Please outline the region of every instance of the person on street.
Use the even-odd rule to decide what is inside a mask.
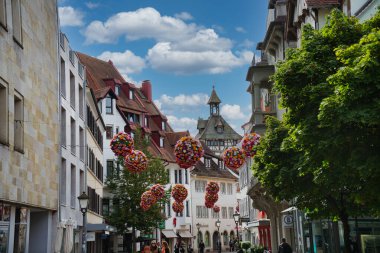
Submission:
[[[231,238],[229,242],[230,252],[233,252],[234,250],[234,242],[232,238]]]
[[[198,246],[199,250],[199,253],[204,253],[205,245],[203,241],[204,240],[201,240]]]
[[[161,253],[170,253],[170,250],[167,242],[165,240],[164,242],[163,240],[162,245]]]
[[[158,248],[157,244],[155,240],[153,240],[150,245],[150,252],[153,253],[158,253]]]
[[[282,242],[279,246],[278,253],[292,253],[292,249],[290,245],[287,243],[285,237],[284,239],[283,237]]]
[[[181,242],[177,241],[174,248],[174,253],[180,253],[180,243]]]

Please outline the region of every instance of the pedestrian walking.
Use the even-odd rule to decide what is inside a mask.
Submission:
[[[233,242],[232,237],[229,242],[230,252],[233,252],[234,250],[234,240]]]
[[[163,240],[162,245],[161,253],[170,253],[170,250],[167,242],[165,240],[164,242]]]
[[[174,253],[180,253],[180,243],[181,242],[177,241],[174,248]]]
[[[204,240],[201,240],[198,246],[199,250],[199,253],[204,253],[205,245],[203,241]]]
[[[285,237],[284,239],[283,237],[282,242],[279,246],[278,253],[292,253],[292,249],[290,245],[287,243]]]

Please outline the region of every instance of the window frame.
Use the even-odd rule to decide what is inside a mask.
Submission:
[[[5,145],[9,145],[9,89],[7,81],[6,83],[0,76],[0,89],[3,90],[4,88],[4,93],[5,99],[0,99],[4,102],[4,106],[2,106],[1,110],[4,110],[5,117],[1,117],[0,122],[0,126],[3,122],[4,126],[5,127],[1,127],[3,132],[4,129],[4,137],[1,137],[0,139],[0,143]]]
[[[105,102],[106,106],[106,110],[105,108],[106,114],[108,114],[112,115],[113,113],[113,101],[112,97],[108,96],[106,98],[106,104]],[[108,105],[108,101],[110,101],[110,105]],[[110,112],[109,110],[110,108]]]
[[[7,32],[8,31],[7,26],[7,16],[6,5],[7,7],[6,2],[6,0],[0,0],[0,5],[4,6],[3,7],[3,13],[4,17],[3,18],[3,22],[0,18],[0,26],[4,28]],[[1,17],[1,12],[0,14]],[[1,11],[1,8],[0,10]]]
[[[24,128],[25,130],[24,123],[24,98],[16,89],[14,92],[14,150],[19,151],[17,152],[23,153],[24,151]],[[15,116],[16,118],[16,99],[22,103],[21,106],[21,119],[16,119],[20,121],[20,125],[22,128],[22,130],[20,132],[16,130],[16,125],[17,127]],[[20,145],[16,145],[16,139],[17,139],[20,138]]]
[[[12,27],[13,33],[12,31],[13,36],[13,40],[22,48],[23,48],[23,40],[22,23],[22,19],[21,4],[21,0],[11,0],[12,18]],[[17,11],[14,9],[17,9],[19,16],[19,21],[20,25],[19,33],[17,36],[15,33],[15,13],[13,12]],[[14,6],[14,4],[16,4],[19,6]],[[17,7],[19,8],[14,8]],[[19,39],[18,37],[19,35]]]
[[[114,134],[113,133],[113,125],[106,125],[105,130],[106,135],[106,139],[108,140],[112,139]],[[111,128],[111,135],[109,138],[108,134],[108,130],[106,129]]]

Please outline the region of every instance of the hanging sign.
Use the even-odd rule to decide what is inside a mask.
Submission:
[[[288,228],[292,228],[293,226],[293,216],[291,215],[283,215],[282,222],[283,220],[282,224],[283,222],[283,227]]]

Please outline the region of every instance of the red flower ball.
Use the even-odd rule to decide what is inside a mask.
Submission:
[[[133,173],[139,173],[143,171],[147,168],[148,164],[148,161],[146,155],[141,151],[137,150],[133,150],[132,153],[131,153],[126,156],[124,160],[124,164],[127,170]]]
[[[205,202],[210,202],[215,204],[218,200],[218,194],[212,194],[206,193],[205,198]]]
[[[153,185],[150,190],[156,198],[158,200],[164,197],[165,195],[165,191],[163,186],[159,184],[155,184],[157,185]]]
[[[245,156],[244,151],[236,147],[229,147],[224,151],[223,155],[222,155],[225,166],[231,169],[236,170],[242,166],[245,161]]]
[[[213,206],[213,211],[216,213],[220,212],[220,207],[216,205]]]
[[[156,198],[151,191],[147,191],[142,194],[141,199],[140,205],[142,208],[142,209],[146,211],[147,210],[154,204],[155,204],[157,200]]]
[[[181,202],[179,202],[175,201],[174,203],[173,201],[172,208],[175,213],[182,213],[182,212],[184,208],[184,204]]]
[[[171,193],[172,197],[178,202],[182,202],[187,198],[188,192],[186,188],[181,184],[177,184],[173,186]]]
[[[176,161],[178,165],[182,168],[186,169],[192,166],[197,162],[198,162],[203,155],[204,151],[200,141],[197,140],[190,136],[185,136],[178,140],[175,146],[174,152],[176,157]]]
[[[219,191],[219,186],[217,182],[209,182],[206,187],[206,192],[210,194],[217,194]]]
[[[206,208],[213,208],[213,207],[215,203],[206,201],[205,200],[205,204]]]
[[[134,148],[134,141],[132,137],[128,134],[123,132],[120,132],[114,136],[110,143],[111,150],[113,151],[116,156],[120,156],[124,157],[128,154],[131,153]]]
[[[254,157],[252,156],[256,155],[257,150],[256,149],[260,141],[260,135],[259,135],[255,133],[250,133],[252,134],[245,135],[242,141],[242,148],[247,156],[250,157]]]

